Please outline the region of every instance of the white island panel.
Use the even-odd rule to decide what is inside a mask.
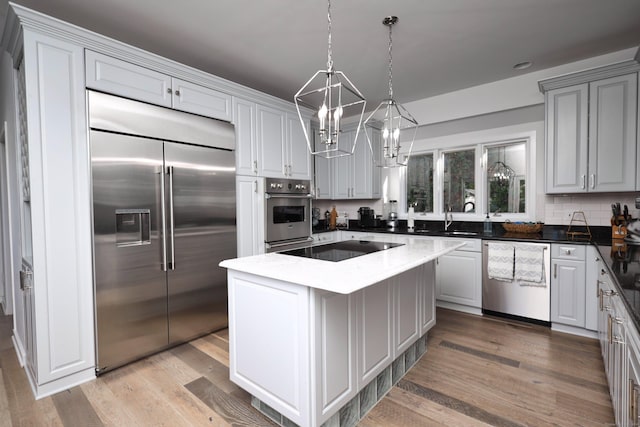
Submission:
[[[239,274],[234,277],[233,286],[229,286],[229,302],[230,334],[233,338],[230,342],[230,368],[234,381],[241,386],[252,390],[255,395],[277,407],[291,419],[299,422],[301,414],[308,412],[309,404],[309,379],[308,375],[310,359],[308,340],[308,288],[280,283],[261,279],[258,284],[255,277]]]

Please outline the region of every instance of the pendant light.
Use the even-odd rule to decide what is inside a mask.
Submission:
[[[361,93],[343,72],[335,70],[332,58],[331,17],[331,0],[328,0],[328,11],[327,15],[328,29],[327,69],[317,71],[293,97],[305,137],[308,148],[311,154],[329,158],[339,157],[353,154],[361,127],[366,105],[365,99]],[[315,116],[319,124],[318,134],[310,136],[302,114],[301,108],[308,108],[315,112]],[[344,118],[357,115],[359,115],[355,136],[342,134],[342,122]]]
[[[407,166],[410,157],[418,126],[416,119],[400,104],[393,99],[392,50],[392,26],[398,22],[398,18],[394,16],[388,16],[383,19],[382,23],[389,28],[389,42],[388,51],[389,55],[388,76],[388,98],[381,102],[377,108],[368,116],[364,123],[367,130],[366,134],[373,157],[376,166],[389,168],[390,167]],[[379,148],[372,138],[378,131],[381,135],[381,143]],[[401,147],[409,147],[405,152],[401,153]]]
[[[489,179],[493,181],[497,181],[501,182],[505,181],[509,181],[515,177],[515,171],[505,163],[506,159],[506,147],[502,147],[503,161],[497,161],[487,168],[487,174]],[[497,149],[500,150],[500,148]]]

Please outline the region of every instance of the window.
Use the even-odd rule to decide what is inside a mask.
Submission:
[[[475,149],[461,151],[449,152],[444,153],[443,158],[443,209],[455,212],[475,212],[476,197],[475,174]]]
[[[463,215],[455,219],[481,220],[487,212],[491,215],[498,214],[502,219],[521,220],[530,220],[535,208],[534,201],[529,200],[535,193],[535,183],[532,184],[529,167],[532,163],[528,152],[535,152],[535,135],[529,135],[523,137],[519,136],[498,142],[483,140],[474,145],[458,146],[449,143],[450,148],[414,153],[409,160],[408,166],[400,175],[406,184],[406,208],[413,206],[416,213],[426,219],[441,219],[444,211],[450,208],[454,214]]]
[[[526,142],[517,142],[498,146],[493,146],[486,149],[487,166],[486,183],[488,190],[488,211],[492,213],[496,212],[505,213],[525,213],[526,199]]]
[[[416,213],[433,213],[433,193],[434,185],[433,181],[434,175],[434,157],[433,153],[414,155],[409,159],[407,171],[407,207],[413,206]]]

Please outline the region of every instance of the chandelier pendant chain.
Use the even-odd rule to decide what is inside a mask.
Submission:
[[[393,90],[392,81],[393,77],[392,72],[392,65],[393,67],[392,60],[392,29],[393,23],[389,23],[391,24],[387,24],[389,28],[389,45],[388,49],[389,57],[389,67],[388,71],[389,83],[389,100],[393,100]]]
[[[332,1],[328,0],[327,22],[328,30],[328,39],[327,62],[327,71],[332,73],[333,69],[332,50],[331,23],[332,25],[331,16],[331,2]]]

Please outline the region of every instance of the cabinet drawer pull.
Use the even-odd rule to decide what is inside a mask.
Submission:
[[[631,424],[631,426],[638,426],[638,385],[636,385],[633,379],[629,379],[629,413]]]
[[[604,310],[603,299],[603,290],[601,289],[600,288],[598,293],[599,303],[599,308],[601,312]]]
[[[581,175],[581,189],[585,189],[585,183],[586,177],[585,175]]]
[[[613,327],[612,316],[609,314],[607,317],[607,332],[608,342],[609,344],[613,344]]]
[[[590,186],[593,190],[595,187],[595,174],[591,174],[589,178],[590,182]]]
[[[557,278],[557,264],[554,264],[554,278]]]

